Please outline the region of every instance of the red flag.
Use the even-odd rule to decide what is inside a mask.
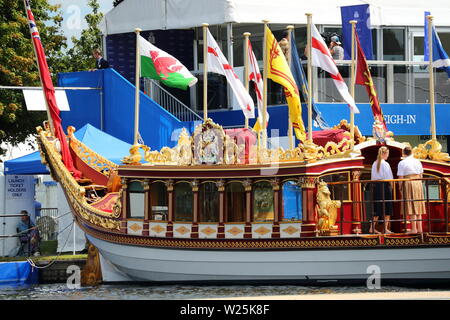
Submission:
[[[387,131],[387,127],[384,118],[379,102],[376,91],[366,59],[362,48],[360,44],[359,38],[356,32],[357,56],[356,79],[355,83],[361,85],[365,86],[368,94],[373,114],[374,114],[374,119],[378,119],[382,123],[385,130]]]
[[[60,111],[57,105],[55,95],[55,91],[50,74],[44,50],[41,41],[34,17],[29,4],[29,0],[25,0],[27,15],[33,43],[34,47],[35,47],[44,94],[46,100],[48,105],[50,115],[53,123],[55,136],[60,140],[62,160],[68,170],[72,173],[75,178],[80,178],[82,173],[74,167],[73,162],[67,142],[66,137],[61,124]]]

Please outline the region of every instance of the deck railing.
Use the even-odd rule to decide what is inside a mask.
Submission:
[[[381,204],[381,216],[377,221],[383,225],[382,233],[386,233],[387,229],[386,218],[388,211],[388,206],[392,206],[392,215],[389,222],[396,233],[403,233],[409,231],[408,225],[413,221],[419,221],[422,223],[423,231],[430,233],[449,232],[448,201],[448,197],[447,190],[450,186],[449,182],[444,178],[421,178],[416,179],[370,180],[335,182],[329,182],[328,184],[331,188],[333,200],[339,200],[343,204],[339,210],[338,215],[338,222],[340,233],[344,234],[349,225],[354,224],[361,223],[362,227],[361,233],[369,233],[368,230],[373,222],[373,216],[377,203]],[[422,182],[423,189],[423,198],[409,199],[402,198],[403,181],[417,180]],[[343,199],[343,192],[332,192],[338,185],[351,185],[350,190],[361,188],[361,199]],[[416,215],[417,219],[412,219],[406,210],[406,203],[425,202],[425,214],[421,215]],[[384,193],[386,186],[385,182],[388,182],[392,187],[392,199],[384,199]],[[381,199],[375,198],[375,189],[378,184],[381,191]],[[356,217],[360,217],[360,219],[353,219]],[[352,219],[348,219],[350,214]]]

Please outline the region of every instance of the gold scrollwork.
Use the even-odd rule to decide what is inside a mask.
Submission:
[[[37,140],[41,155],[47,158],[50,169],[54,174],[56,179],[54,179],[60,183],[67,194],[67,198],[76,212],[84,219],[94,224],[107,229],[119,229],[120,222],[116,219],[120,217],[116,211],[110,212],[106,212],[89,205],[86,201],[84,188],[78,184],[76,180],[67,169],[61,160],[61,156],[57,150],[55,145],[50,141],[51,137],[46,131],[39,127],[37,128],[38,134]]]
[[[412,150],[413,153],[415,158],[422,159],[428,159],[436,161],[444,162],[448,162],[450,161],[450,157],[448,153],[444,153],[440,151],[442,151],[442,146],[437,140],[433,140],[433,139],[428,141],[423,144],[420,144]]]

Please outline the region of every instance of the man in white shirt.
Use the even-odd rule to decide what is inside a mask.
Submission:
[[[410,217],[411,223],[411,231],[408,233],[422,233],[422,222],[416,220],[420,219],[422,214],[425,214],[425,205],[422,184],[422,180],[409,180],[407,181],[400,182],[400,190],[404,200],[401,211],[403,213]],[[411,147],[408,146],[403,149],[403,155],[405,158],[399,162],[397,174],[399,179],[422,179],[423,169],[421,162],[413,157]],[[416,201],[421,200],[423,201]]]

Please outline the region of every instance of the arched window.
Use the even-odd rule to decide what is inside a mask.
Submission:
[[[274,218],[274,198],[272,185],[266,181],[261,181],[253,184],[253,221],[272,221]]]
[[[283,220],[302,220],[302,194],[301,189],[295,181],[287,181],[282,185],[283,216]]]
[[[141,181],[131,181],[128,186],[129,198],[129,218],[144,219],[144,215],[145,197],[144,190]]]
[[[187,182],[176,183],[174,189],[175,204],[174,211],[174,221],[184,221],[191,222],[193,219],[193,194],[191,185]]]
[[[167,189],[166,185],[162,182],[156,182],[151,184],[150,189],[151,214],[151,220],[167,220],[168,208],[168,200]]]
[[[200,219],[200,222],[219,222],[219,194],[218,189],[215,183],[211,182],[206,182],[200,186],[199,190],[200,206],[199,205],[200,211],[199,215]]]
[[[226,216],[226,222],[245,222],[246,206],[246,194],[244,186],[238,182],[233,182],[226,185],[225,191],[225,195],[226,199],[225,202],[226,210],[225,208]]]

